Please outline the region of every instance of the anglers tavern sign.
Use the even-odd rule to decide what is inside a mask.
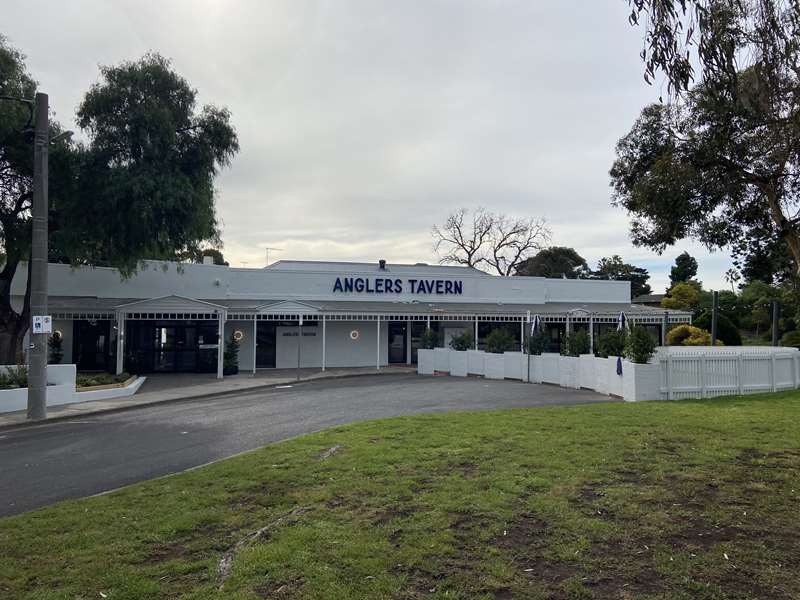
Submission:
[[[333,287],[333,293],[354,293],[401,294],[407,291],[412,294],[451,295],[461,295],[463,291],[463,282],[459,280],[423,279],[380,278],[351,277],[337,277]]]

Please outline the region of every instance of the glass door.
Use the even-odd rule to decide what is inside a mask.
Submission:
[[[390,322],[388,329],[388,362],[391,364],[406,363],[407,359],[407,323],[403,322]]]
[[[74,321],[73,328],[73,359],[77,366],[77,371],[105,371],[108,367],[110,322],[106,320],[92,321]]]
[[[256,333],[256,368],[275,368],[276,364],[276,323],[273,321],[258,321]]]
[[[176,370],[176,328],[172,326],[156,326],[154,329],[154,371],[161,372],[172,372]]]

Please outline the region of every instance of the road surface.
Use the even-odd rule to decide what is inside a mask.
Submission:
[[[65,499],[87,496],[203,464],[284,439],[346,423],[415,413],[575,404],[606,401],[610,398],[588,391],[506,381],[444,377],[423,377],[411,374],[401,374],[322,380],[222,397],[155,405],[110,414],[90,416],[15,430],[0,431],[0,516],[17,514]]]

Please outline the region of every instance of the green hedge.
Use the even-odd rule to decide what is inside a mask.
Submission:
[[[721,341],[727,346],[738,346],[742,345],[742,340],[740,332],[730,319],[723,314],[719,313],[717,321],[717,339]],[[710,332],[712,328],[711,312],[706,311],[693,321],[693,325],[699,328]]]

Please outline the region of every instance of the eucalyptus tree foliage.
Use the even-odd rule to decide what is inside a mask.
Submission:
[[[0,35],[0,244],[3,253],[0,269],[0,364],[15,364],[21,357],[21,346],[30,318],[30,289],[26,290],[21,303],[16,307],[11,304],[12,281],[21,263],[29,260],[31,240],[31,205],[33,193],[33,102],[37,84],[25,67],[24,56]],[[51,202],[57,203],[66,195],[75,191],[72,173],[75,158],[68,141],[63,138],[49,147],[50,193]],[[50,121],[50,136],[54,137],[61,133],[59,123]]]
[[[521,262],[516,268],[515,276],[532,276],[556,278],[589,278],[590,270],[586,261],[576,250],[570,247],[564,247],[552,246],[541,250],[531,257]]]
[[[647,106],[629,133],[617,144],[617,158],[611,170],[614,203],[631,213],[633,242],[659,251],[681,239],[693,236],[710,248],[729,247],[741,261],[776,238],[782,240],[792,257],[794,272],[800,274],[800,2],[796,0],[630,0],[630,22],[645,27],[643,54],[646,81],[653,82],[662,73],[671,93],[667,103]]]
[[[173,70],[168,60],[157,54],[148,54],[139,60],[101,68],[101,80],[90,88],[78,109],[78,125],[90,136],[89,148],[79,180],[82,193],[64,206],[62,213],[71,226],[63,229],[56,242],[72,261],[93,264],[102,260],[129,274],[145,258],[181,259],[197,255],[204,244],[219,245],[219,235],[215,213],[214,180],[220,169],[228,165],[238,149],[238,141],[227,109],[209,105],[198,107],[196,92],[187,81]],[[87,200],[93,209],[86,211]]]
[[[101,68],[101,79],[87,92],[78,110],[78,124],[88,142],[75,144],[64,138],[49,146],[50,257],[74,264],[114,266],[125,276],[132,274],[142,260],[150,258],[181,259],[197,256],[205,245],[220,245],[214,202],[214,178],[238,151],[238,140],[227,109],[210,106],[198,107],[196,90],[171,68],[169,61],[156,54],[148,54],[139,60]],[[0,364],[11,364],[18,359],[29,319],[29,288],[22,306],[11,305],[11,285],[20,263],[30,255],[33,148],[27,104],[0,99],[0,239],[6,259],[0,274]],[[0,97],[33,100],[37,85],[26,69],[23,55],[0,38]],[[51,122],[51,137],[62,130],[57,122]]]

